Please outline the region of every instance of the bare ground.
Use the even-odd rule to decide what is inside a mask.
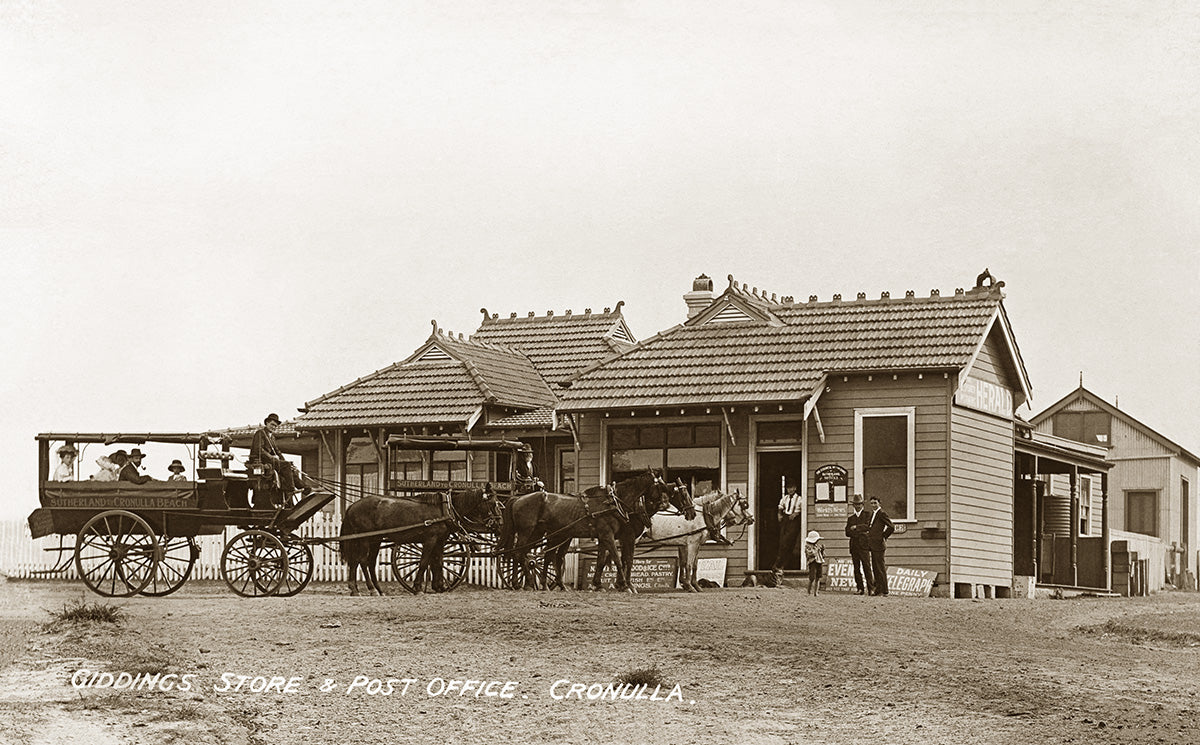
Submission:
[[[241,599],[218,583],[194,582],[167,599],[104,599],[86,593],[80,584],[56,582],[0,583],[0,743],[324,743],[471,742],[792,743],[1200,743],[1200,594],[1163,594],[1147,599],[959,600],[806,596],[802,590],[753,588],[711,590],[700,595],[513,592],[462,588],[444,595],[350,598],[342,586],[313,586],[294,599]],[[556,700],[576,683],[606,687],[621,674],[655,667],[663,682],[658,695],[670,700]],[[75,689],[69,678],[79,670],[191,675],[192,691]],[[120,605],[126,618],[120,623],[46,626],[50,611],[79,600]],[[299,679],[293,693],[220,691],[223,674]],[[440,680],[496,681],[493,693],[512,680],[512,698],[437,693]],[[414,679],[403,696],[398,682],[390,695],[348,687],[359,675],[377,681]]]

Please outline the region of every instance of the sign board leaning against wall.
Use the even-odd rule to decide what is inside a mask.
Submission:
[[[937,572],[910,569],[899,567],[888,567],[887,571],[889,595],[905,597],[926,597],[930,595]],[[852,593],[856,591],[852,561],[848,558],[836,558],[828,561],[825,567],[827,579],[826,590],[834,592]]]

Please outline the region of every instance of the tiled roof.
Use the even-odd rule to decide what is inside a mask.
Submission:
[[[376,372],[306,404],[304,414],[297,419],[297,429],[350,426],[420,425],[440,423],[466,423],[485,403],[528,408],[552,406],[556,398],[527,358],[518,352],[489,344],[456,338],[438,330],[434,332],[424,345],[406,360]]]
[[[622,317],[623,300],[614,309],[606,308],[600,313],[593,313],[590,308],[583,313],[573,313],[569,309],[565,314],[527,315],[519,318],[515,313],[504,319],[483,309],[484,319],[479,328],[471,337],[471,341],[486,342],[518,350],[526,355],[545,380],[552,385],[568,379],[584,368],[598,361],[630,349],[634,341]]]
[[[682,404],[796,401],[807,398],[826,373],[932,369],[959,370],[971,362],[1003,298],[998,285],[954,295],[871,300],[794,303],[789,297],[780,300],[736,287],[731,278],[731,288],[686,323],[652,337],[621,356],[585,369],[561,395],[563,411]],[[751,320],[710,322],[718,318],[736,318],[739,306]]]
[[[542,408],[497,419],[486,424],[486,428],[506,428],[510,429],[525,428],[549,428],[553,426],[553,410],[549,408]]]

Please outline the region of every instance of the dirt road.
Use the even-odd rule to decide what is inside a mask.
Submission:
[[[978,601],[805,595],[800,589],[715,589],[702,594],[524,593],[463,588],[444,595],[351,598],[341,586],[313,586],[294,599],[239,599],[218,583],[193,583],[169,598],[109,600],[86,594],[78,583],[0,583],[0,741],[18,743],[358,743],[438,742],[613,743],[1200,743],[1200,595],[1165,594],[1145,599],[999,600]],[[123,622],[45,627],[50,611],[81,600],[120,606]],[[611,686],[620,676],[638,672],[659,687]],[[138,684],[114,687],[123,671]]]

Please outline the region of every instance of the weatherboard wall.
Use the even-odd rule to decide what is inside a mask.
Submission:
[[[937,583],[948,582],[945,532],[922,533],[921,524],[935,520],[944,526],[947,514],[947,446],[949,431],[947,412],[949,381],[941,372],[907,372],[895,374],[831,376],[817,406],[826,440],[821,442],[815,423],[811,418],[808,424],[807,486],[809,510],[809,528],[818,530],[826,542],[830,558],[849,557],[849,542],[844,533],[846,518],[844,512],[836,517],[818,518],[815,514],[815,470],[824,464],[839,464],[847,470],[849,479],[847,494],[861,492],[855,482],[855,410],[914,407],[914,501],[915,521],[906,521],[903,516],[891,516],[896,524],[905,526],[905,532],[889,538],[886,555],[888,565],[937,572]]]

